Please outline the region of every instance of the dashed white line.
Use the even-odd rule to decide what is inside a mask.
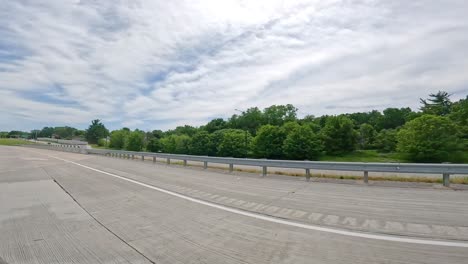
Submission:
[[[427,245],[468,248],[468,243],[436,240],[430,240],[414,238],[362,233],[336,229],[300,223],[295,222],[283,219],[280,219],[269,216],[263,215],[242,210],[221,205],[194,198],[181,194],[157,187],[138,181],[121,176],[84,165],[79,163],[43,153],[39,153],[68,163],[69,163],[97,172],[132,183],[158,191],[170,195],[196,203],[232,213],[249,217],[275,223],[311,230],[337,234],[346,236],[355,237],[378,240],[405,243]]]

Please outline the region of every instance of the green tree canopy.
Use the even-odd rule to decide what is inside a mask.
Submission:
[[[153,137],[148,142],[146,149],[151,152],[157,152],[161,151],[163,147],[161,142],[159,138]]]
[[[383,129],[376,135],[374,145],[376,149],[382,152],[391,152],[396,150],[397,141],[396,137],[397,133],[397,130],[393,129]]]
[[[323,148],[321,141],[319,136],[314,133],[312,129],[308,126],[300,126],[297,127],[289,133],[284,141],[283,145],[283,149],[285,154],[288,159],[301,160],[313,160],[317,159],[320,155]]]
[[[246,157],[246,155],[250,150],[251,143],[252,137],[248,132],[240,130],[228,130],[223,133],[222,138],[218,147],[218,155],[228,157],[238,157],[236,158]]]
[[[359,131],[359,145],[361,149],[368,149],[372,148],[374,143],[375,139],[377,133],[373,126],[365,123],[360,126]]]
[[[122,130],[115,130],[111,132],[110,137],[109,147],[111,148],[118,149],[123,149],[125,146],[127,139],[128,136],[130,132],[126,130],[120,129]]]
[[[86,131],[86,140],[91,144],[97,144],[97,143],[100,138],[104,138],[108,136],[109,132],[106,128],[100,121],[101,120],[97,119],[92,121],[91,125],[89,127]]]
[[[192,138],[191,143],[189,148],[190,150],[190,154],[197,155],[210,155],[211,142],[211,138],[210,134],[206,131],[205,130],[201,130],[195,134]]]
[[[288,105],[273,105],[264,109],[263,114],[263,116],[265,124],[275,125],[276,126],[280,126],[286,122],[292,121],[296,121],[297,119],[296,114],[297,116],[297,108],[290,104],[286,104]]]
[[[409,160],[419,162],[437,162],[450,161],[453,154],[457,153],[461,145],[456,125],[449,118],[432,115],[424,115],[409,122],[398,132],[397,137],[398,142],[397,146],[397,150],[406,156]]]
[[[278,159],[282,157],[283,153],[282,148],[283,142],[286,138],[286,134],[283,129],[277,126],[269,125],[263,125],[258,131],[256,136],[253,140],[252,144],[253,150],[254,155],[259,158],[263,158]]]
[[[428,99],[420,99],[421,105],[422,103],[421,109],[425,114],[429,114],[443,116],[448,115],[451,111],[452,103],[450,100],[450,94],[444,91],[438,91],[438,92],[434,94],[430,94]]]
[[[328,118],[324,128],[321,130],[325,149],[325,151],[330,154],[340,154],[352,151],[356,149],[357,138],[358,134],[354,129],[354,125],[352,120],[345,116],[334,116]]]
[[[144,132],[143,132],[139,130],[137,130],[130,132],[128,135],[125,146],[125,149],[131,151],[141,151],[144,147],[144,142],[145,136]]]

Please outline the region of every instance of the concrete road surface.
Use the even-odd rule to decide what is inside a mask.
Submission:
[[[257,176],[238,175],[193,169],[178,168],[136,161],[19,147],[0,147],[0,263],[415,263],[468,263],[468,191],[455,191],[448,189],[417,189],[306,182],[290,177],[261,178]]]

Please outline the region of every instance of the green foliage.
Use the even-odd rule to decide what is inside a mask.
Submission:
[[[322,130],[322,136],[324,144],[325,150],[328,154],[340,154],[352,151],[356,149],[357,138],[358,134],[354,129],[354,125],[352,120],[345,116],[334,116],[328,118],[324,128]]]
[[[144,147],[144,141],[145,135],[142,131],[136,130],[134,131],[129,133],[127,139],[125,143],[125,149],[131,151],[141,151]]]
[[[282,157],[283,153],[282,148],[283,142],[286,138],[285,130],[277,126],[269,125],[263,125],[258,131],[256,136],[253,140],[252,145],[254,156],[259,158],[263,158],[278,159]]]
[[[0,138],[0,145],[13,146],[20,145],[24,145],[33,144],[35,143],[26,140],[13,138]]]
[[[360,126],[359,131],[359,145],[361,149],[368,149],[372,148],[375,140],[376,134],[377,134],[373,126],[370,125],[365,123]]]
[[[226,129],[228,124],[227,124],[226,120],[225,122],[222,118],[216,118],[218,119],[214,119],[207,123],[203,128],[205,130],[209,133],[212,133],[219,130]]]
[[[211,137],[209,133],[206,131],[202,130],[198,132],[192,137],[191,143],[189,148],[190,150],[190,154],[197,155],[207,155],[211,154]]]
[[[104,138],[108,136],[109,132],[106,128],[100,121],[101,120],[97,119],[92,121],[91,125],[89,127],[86,131],[86,140],[91,144],[97,144],[97,142],[100,138]]]
[[[394,129],[404,125],[408,117],[412,112],[413,111],[409,108],[388,108],[383,111],[383,114],[376,124],[379,130],[382,129]]]
[[[393,129],[385,129],[383,130],[382,130],[377,134],[375,138],[374,147],[378,150],[385,153],[386,152],[391,152],[396,150],[397,140],[396,136],[397,134],[397,130]]]
[[[162,150],[163,146],[160,139],[159,139],[155,137],[151,139],[150,139],[147,144],[146,149],[151,152],[158,152]]]
[[[252,137],[247,131],[237,130],[226,130],[223,134],[219,145],[218,146],[218,155],[228,157],[246,157],[250,150],[251,143]]]
[[[0,138],[7,138],[8,136],[8,132],[4,131],[3,131],[1,132],[0,133]]]
[[[468,96],[464,99],[462,99],[452,105],[452,111],[449,115],[449,118],[455,122],[459,127],[462,134],[462,137],[466,140],[468,140]]]
[[[108,145],[108,143],[106,139],[102,138],[98,140],[97,145],[100,147],[107,147]]]
[[[116,149],[123,149],[125,146],[127,139],[128,136],[130,132],[127,130],[122,129],[120,130],[114,130],[110,135],[110,140],[109,147]]]
[[[397,150],[405,156],[408,160],[419,162],[439,162],[450,161],[453,154],[459,152],[461,144],[459,136],[457,132],[457,126],[449,118],[432,115],[424,115],[407,123],[397,134]]]
[[[422,105],[420,109],[422,110],[424,114],[436,115],[443,116],[448,115],[451,111],[452,103],[450,100],[450,94],[444,91],[440,91],[435,94],[430,94],[428,99],[420,99],[420,101]]]
[[[285,154],[288,159],[303,160],[313,160],[317,159],[320,155],[323,149],[322,144],[320,139],[309,126],[299,126],[294,129],[289,133],[284,141],[283,148]]]
[[[64,127],[56,127],[55,126],[53,135],[54,134],[56,138],[65,139],[72,139],[74,135],[76,130],[78,129],[66,126]]]
[[[264,109],[263,114],[263,118],[265,123],[270,125],[279,126],[280,126],[286,122],[295,121],[296,121],[297,109],[293,105],[289,104],[285,105],[273,105],[269,107]]]
[[[228,127],[232,128],[233,129],[237,129],[248,130],[251,134],[255,134],[257,130],[261,125],[265,124],[264,119],[263,113],[256,107],[252,107],[254,108],[250,108],[245,111],[243,111],[241,115],[234,115],[229,119],[228,123]]]
[[[191,138],[187,135],[170,135],[166,137],[163,137],[160,141],[162,145],[162,151],[166,153],[181,154],[188,154],[191,141]]]

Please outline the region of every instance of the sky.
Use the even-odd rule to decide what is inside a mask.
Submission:
[[[301,1],[297,0],[205,0],[168,0],[0,0],[0,131],[29,130],[46,126],[72,126],[83,129],[94,119],[100,119],[109,128],[169,129],[185,124],[199,126],[214,118],[226,118],[250,107],[264,108],[276,104],[292,104],[299,109],[298,116],[348,113],[393,107],[410,107],[417,111],[420,98],[441,90],[451,93],[453,101],[468,95],[468,1],[464,0],[342,0]]]

